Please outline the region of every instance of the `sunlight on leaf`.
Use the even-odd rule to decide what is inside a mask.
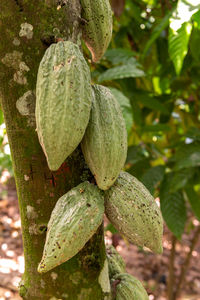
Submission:
[[[172,18],[170,18],[170,28],[175,32],[177,32],[182,26],[185,22],[189,22],[193,14],[195,14],[200,8],[200,1],[198,0],[191,1],[179,0],[178,3],[176,10],[173,14]]]
[[[200,8],[200,0],[192,1],[188,2],[184,0],[179,0],[177,6],[177,7],[169,21],[170,25],[169,26],[169,55],[174,65],[177,75],[179,75],[181,71],[184,59],[188,51],[188,46],[189,40],[192,30],[192,23],[190,22],[191,18]]]
[[[188,51],[188,44],[192,29],[192,24],[187,22],[182,25],[178,30],[179,31],[175,31],[170,28],[169,33],[169,55],[174,65],[176,72],[177,75],[179,75],[181,71],[184,59]]]

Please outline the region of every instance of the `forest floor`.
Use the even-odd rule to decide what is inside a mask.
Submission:
[[[24,264],[21,232],[19,211],[18,209],[17,196],[14,184],[11,183],[6,185],[0,184],[0,300],[9,299],[17,300],[22,298],[18,295],[17,288],[24,270]],[[150,300],[166,300],[166,283],[168,276],[169,257],[171,248],[170,235],[169,231],[165,229],[163,242],[164,250],[163,255],[155,255],[149,252],[138,249],[136,246],[129,244],[117,234],[112,235],[110,231],[106,231],[105,237],[106,243],[114,243],[118,251],[125,260],[127,267],[127,272],[133,275],[142,281],[148,292]],[[180,300],[200,300],[200,239],[192,253],[192,257],[189,269],[186,275],[186,280],[181,295]],[[182,242],[176,245],[176,255],[175,266],[176,278],[180,272],[185,255],[189,252],[190,235],[184,235]]]

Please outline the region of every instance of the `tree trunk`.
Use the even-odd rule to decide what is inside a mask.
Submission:
[[[35,106],[35,93],[36,79],[39,63],[45,51],[50,44],[61,39],[70,39],[77,43],[80,36],[80,5],[79,0],[64,0],[60,1],[54,0],[0,0],[0,34],[1,38],[0,49],[0,94],[11,152],[17,188],[21,218],[25,259],[25,271],[20,288],[20,294],[23,299],[45,299],[89,300],[108,299],[110,287],[106,272],[105,261],[105,250],[102,225],[97,232],[87,244],[82,251],[69,261],[43,275],[37,273],[37,267],[42,255],[47,225],[52,210],[59,197],[90,176],[79,148],[73,154],[61,167],[57,172],[51,172],[48,168],[45,157],[40,146],[35,128],[35,120],[34,116]]]

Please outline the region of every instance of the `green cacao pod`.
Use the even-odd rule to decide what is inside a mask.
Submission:
[[[121,172],[118,178],[110,189],[105,192],[105,211],[108,218],[118,231],[123,235],[131,242],[139,246],[145,246],[157,253],[162,253],[162,244],[163,222],[162,216],[160,210],[152,196],[143,184],[127,172]]]
[[[139,280],[129,274],[125,273],[115,275],[111,281],[111,282],[113,290],[113,294],[115,295],[115,300],[149,300],[147,293],[142,284]]]
[[[86,161],[90,169],[93,174],[100,189],[104,190],[108,189],[113,184],[124,165],[127,153],[127,135],[125,121],[124,121],[120,107],[117,101],[111,93],[109,89],[100,85],[94,85],[93,88],[94,94],[91,111],[90,120],[83,139],[81,143],[83,153]]]
[[[127,270],[126,269],[125,263],[123,259],[117,251],[112,245],[106,245],[106,253],[108,262],[109,272],[109,277],[111,278],[117,274],[119,273],[123,273]]]
[[[80,142],[83,136],[89,120],[92,98],[92,89],[90,83],[90,73],[89,68],[78,46],[71,42],[60,42],[56,44],[52,44],[46,51],[39,67],[37,79],[36,94],[36,119],[37,131],[40,143],[47,158],[48,163],[50,170],[57,170],[64,161],[74,150]]]
[[[68,260],[79,252],[96,231],[102,222],[104,211],[104,201],[102,193],[98,188],[98,187],[88,182],[84,182],[72,189],[58,200],[55,207],[52,212],[48,225],[46,240],[43,253],[43,256],[37,271],[41,273],[46,272],[55,267]]]
[[[92,55],[92,60],[95,62],[99,61],[105,52],[110,42],[112,35],[112,12],[109,0],[81,0],[82,12],[82,17],[85,21],[82,30],[83,38],[86,44]]]

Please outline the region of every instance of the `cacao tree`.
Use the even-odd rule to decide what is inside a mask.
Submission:
[[[0,30],[1,34],[0,55],[0,89],[2,105],[12,157],[18,194],[21,218],[25,259],[25,271],[20,287],[20,295],[25,299],[102,299],[110,294],[110,286],[106,279],[105,261],[106,257],[103,235],[103,229],[101,225],[82,251],[68,262],[45,274],[38,273],[37,268],[42,256],[47,226],[51,212],[59,197],[88,177],[88,171],[81,153],[80,148],[76,150],[67,162],[56,172],[50,171],[37,136],[34,113],[35,109],[35,97],[36,81],[39,64],[45,51],[51,44],[56,42],[63,37],[77,43],[79,38],[81,25],[81,8],[79,0],[67,1],[26,1],[2,0],[0,4]]]
[[[112,38],[112,13],[109,0],[99,1],[78,0],[76,1],[46,1],[35,5],[36,18],[32,15],[33,5],[29,1],[1,3],[1,32],[4,39],[0,49],[1,61],[1,91],[2,105],[12,156],[20,207],[25,257],[25,271],[20,286],[20,295],[25,299],[117,299],[123,297],[147,299],[148,295],[140,282],[130,275],[116,272],[117,277],[109,275],[109,259],[106,255],[102,223],[105,210],[112,223],[112,214],[119,222],[119,229],[130,240],[141,246],[146,246],[158,253],[162,253],[162,236],[163,226],[161,214],[151,195],[142,183],[131,177],[117,185],[117,177],[132,176],[127,174],[119,175],[125,163],[127,152],[127,140],[126,127],[119,104],[110,90],[97,84],[92,87],[89,67],[81,51],[81,36],[91,53],[93,62],[98,62],[103,56]],[[113,194],[119,197],[119,204],[108,206]],[[107,198],[103,190],[109,191],[112,185],[114,189]],[[81,141],[85,164],[79,145]],[[131,217],[135,211],[136,224]],[[44,20],[36,27],[38,19]],[[155,237],[156,241],[155,246],[151,246]],[[147,238],[148,230],[153,234]],[[122,199],[127,197],[128,202]],[[149,229],[143,229],[147,225]]]
[[[195,225],[200,220],[199,183],[200,146],[199,105],[199,73],[200,55],[199,51],[200,21],[199,1],[190,1],[125,0],[110,0],[115,15],[113,27],[113,35],[110,48],[102,55],[99,41],[103,39],[103,35],[96,36],[97,48],[91,43],[90,36],[91,23],[87,21],[87,15],[81,15],[81,4],[91,5],[91,1],[63,1],[49,0],[43,2],[24,0],[2,0],[0,4],[0,29],[1,33],[0,56],[0,95],[10,144],[18,192],[22,223],[26,267],[20,289],[23,298],[38,299],[62,298],[73,299],[100,299],[109,295],[109,287],[108,280],[104,280],[107,268],[105,262],[106,258],[102,226],[81,251],[66,263],[42,275],[36,271],[42,256],[47,226],[51,212],[60,197],[83,181],[93,178],[83,158],[80,147],[71,155],[58,171],[50,171],[37,137],[34,113],[35,109],[35,94],[36,80],[39,64],[47,48],[53,43],[57,43],[64,38],[80,45],[80,33],[87,27],[85,40],[88,50],[83,44],[84,56],[90,60],[89,50],[103,56],[99,63],[91,65],[93,83],[106,85],[120,104],[125,121],[128,135],[128,152],[125,170],[142,182],[153,196],[160,198],[162,213],[166,223],[173,235],[171,242],[172,246],[168,282],[168,299],[173,300],[177,298],[184,280],[191,256],[200,234],[200,227]],[[113,250],[107,249],[107,259],[110,272],[110,281],[115,283],[121,280],[122,284],[118,286],[120,296],[125,297],[121,289],[126,292],[130,300],[132,296],[132,284],[135,280],[124,274],[125,270],[121,259],[114,260]],[[194,231],[194,236],[179,278],[175,278],[174,269],[175,247],[185,229]],[[101,28],[107,28],[107,34],[111,39],[109,24],[103,22]],[[5,154],[2,165],[10,166],[9,157]],[[113,224],[123,235],[120,224],[115,224],[113,217]],[[107,194],[108,196],[118,185],[120,178]],[[146,296],[142,290],[138,297]],[[105,50],[109,40],[105,40]],[[83,153],[85,145],[83,140],[82,147]],[[98,1],[93,2],[99,8]],[[92,167],[86,158],[93,174]],[[117,289],[112,293],[116,296]],[[114,212],[112,208],[111,220]],[[97,16],[100,11],[96,9]],[[109,203],[109,196],[107,202],[107,208]],[[94,31],[99,31],[97,26]]]
[[[123,110],[129,137],[128,143],[129,147],[125,170],[139,179],[149,190],[151,194],[160,198],[161,208],[165,222],[172,233],[172,237],[170,242],[172,247],[169,265],[169,274],[166,279],[168,283],[168,298],[172,300],[177,299],[183,285],[192,254],[200,235],[200,228],[199,224],[200,216],[200,175],[199,171],[200,159],[200,149],[199,138],[200,134],[199,115],[199,69],[200,57],[199,53],[200,1],[162,1],[150,0],[136,1],[126,0],[124,8],[120,18],[115,18],[112,46],[105,54],[105,59],[94,69],[93,80],[108,86],[112,92],[117,98]],[[192,233],[189,253],[186,254],[179,278],[174,271],[174,262],[176,258],[176,244],[181,240],[183,233]],[[123,5],[123,1],[112,1],[117,11],[117,2]]]

